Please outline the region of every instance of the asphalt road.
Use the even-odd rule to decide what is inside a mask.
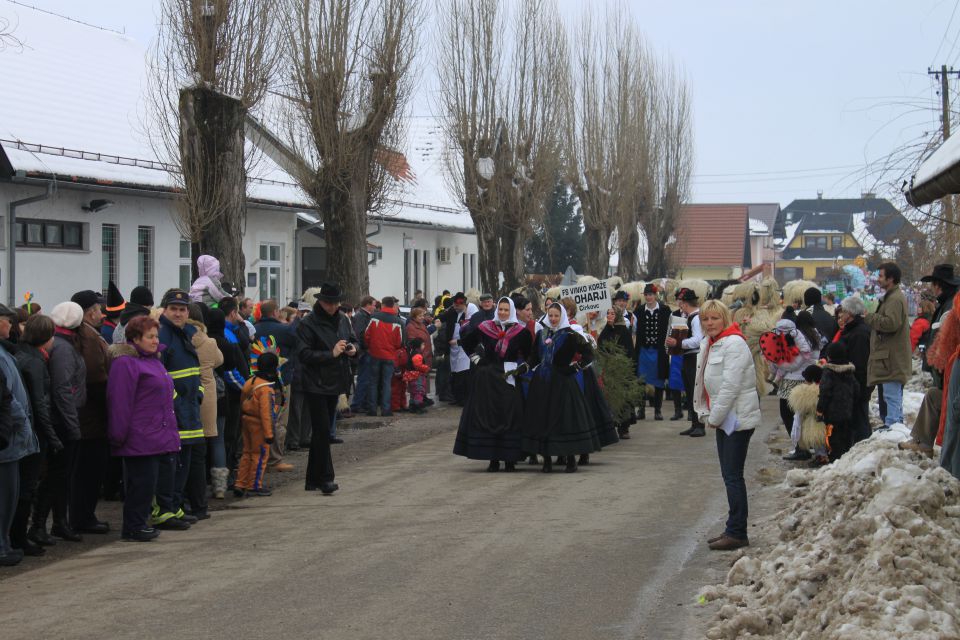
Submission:
[[[676,436],[681,423],[648,421],[632,428],[633,438],[605,450],[575,474],[542,474],[537,466],[521,465],[518,473],[486,473],[485,464],[452,456],[455,411],[446,409],[432,417],[447,422],[448,431],[340,467],[341,490],[332,498],[302,491],[299,482],[280,487],[271,498],[241,500],[186,532],[166,532],[154,543],[109,542],[0,580],[0,626],[2,638],[230,638],[416,639],[533,638],[567,639],[700,638],[706,615],[693,601],[700,586],[722,579],[732,556],[708,551],[703,539],[722,530],[726,506],[713,437],[694,439]],[[776,432],[771,423],[754,437],[750,450],[748,484],[759,466],[769,461],[768,434]],[[776,418],[775,405],[765,398],[764,413],[770,423]],[[399,431],[412,416],[385,428]]]

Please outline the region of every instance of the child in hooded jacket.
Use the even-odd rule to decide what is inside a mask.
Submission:
[[[849,450],[852,445],[853,423],[853,409],[859,388],[855,375],[855,366],[850,363],[846,347],[841,343],[832,343],[826,348],[827,362],[822,366],[823,370],[817,412],[827,425],[829,456],[831,461],[837,460]]]
[[[408,353],[407,368],[403,378],[407,381],[410,398],[409,410],[413,413],[424,413],[425,387],[425,379],[431,368],[424,362],[425,344],[421,338],[414,338],[409,343],[407,349]]]
[[[242,428],[243,450],[234,487],[234,494],[239,497],[244,495],[269,496],[272,492],[264,486],[264,476],[269,455],[269,445],[273,443],[276,423],[283,403],[282,392],[278,387],[279,358],[274,352],[265,352],[258,357],[258,369],[255,375],[246,381],[241,394]]]

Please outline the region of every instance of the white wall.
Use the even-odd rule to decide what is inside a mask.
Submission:
[[[117,285],[126,297],[137,282],[137,249],[138,225],[149,226],[154,230],[153,289],[157,303],[164,290],[179,285],[179,243],[181,237],[173,218],[175,203],[172,198],[116,194],[89,190],[60,188],[51,199],[17,208],[17,219],[45,219],[84,223],[84,250],[17,247],[16,304],[22,304],[24,293],[29,290],[35,294],[35,300],[47,308],[68,298],[79,289],[101,290],[103,276],[101,241],[103,223],[119,225]],[[250,273],[256,271],[260,242],[275,242],[283,245],[283,268],[282,285],[285,298],[293,294],[292,258],[294,213],[250,208],[244,239],[244,249]],[[0,293],[5,304],[9,289],[9,275],[7,271],[7,220],[8,202],[43,193],[43,187],[0,183],[0,215],[4,221],[0,249],[2,281]],[[97,198],[113,200],[114,205],[98,213],[84,212],[81,206]],[[246,294],[256,298],[257,288],[248,288]]]
[[[474,233],[446,231],[428,227],[402,226],[382,224],[380,233],[369,238],[369,243],[382,247],[382,255],[375,264],[369,267],[370,294],[378,298],[387,296],[404,297],[404,273],[405,237],[407,249],[427,251],[427,289],[425,293],[430,299],[445,289],[455,292],[464,288],[463,256],[477,255],[477,239]],[[304,232],[301,236],[302,247],[321,247],[325,244],[318,236]],[[447,247],[451,249],[450,264],[439,264],[437,250],[441,247]],[[479,289],[479,264],[476,273],[476,285]],[[367,233],[375,232],[377,226],[371,224]],[[412,281],[408,295],[413,296],[414,290]],[[304,288],[320,284],[305,282]]]

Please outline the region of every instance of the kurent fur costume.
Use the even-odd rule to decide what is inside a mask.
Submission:
[[[797,446],[801,450],[825,448],[827,444],[826,424],[817,417],[817,408],[820,396],[820,389],[818,385],[804,383],[796,386],[790,393],[788,402],[795,415],[795,424],[799,422],[800,430]]]
[[[762,354],[759,342],[762,334],[773,330],[779,317],[779,303],[777,313],[773,313],[768,309],[760,306],[763,295],[763,286],[753,281],[736,285],[732,295],[734,302],[740,302],[742,306],[734,312],[734,321],[739,324],[753,356],[758,391],[762,396],[767,394],[766,380],[770,376],[766,358]],[[771,283],[765,281],[768,296],[771,287]],[[772,286],[776,289],[776,280],[768,279],[772,282]]]

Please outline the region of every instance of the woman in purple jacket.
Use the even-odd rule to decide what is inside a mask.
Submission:
[[[159,357],[161,349],[158,334],[159,323],[148,316],[139,316],[125,325],[127,344],[110,347],[115,358],[110,369],[107,392],[109,412],[108,435],[113,455],[123,458],[125,492],[122,537],[132,541],[150,541],[160,534],[148,524],[161,466],[175,464],[174,455],[180,448],[178,428],[174,410],[174,385]]]

